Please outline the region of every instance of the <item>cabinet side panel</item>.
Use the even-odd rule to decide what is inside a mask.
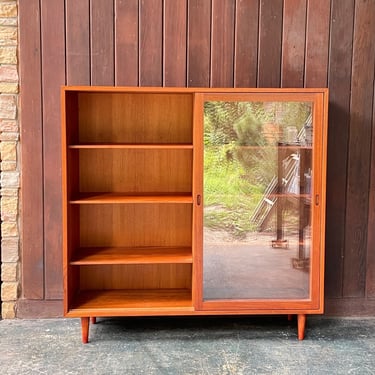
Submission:
[[[315,303],[316,308],[323,312],[324,296],[324,271],[325,249],[325,218],[326,196],[326,168],[327,124],[327,93],[316,94],[314,105],[314,123],[313,121],[314,131],[313,135],[314,139],[313,166],[313,191],[312,200],[313,204],[312,209],[313,214],[312,219],[312,244],[311,265],[312,274],[311,275],[311,292],[312,298]]]

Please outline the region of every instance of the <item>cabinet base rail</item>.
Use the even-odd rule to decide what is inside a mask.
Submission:
[[[90,323],[92,324],[96,324],[96,317],[81,317],[81,323],[82,343],[86,345],[89,341],[89,331]],[[306,314],[297,314],[297,333],[298,340],[304,340],[305,336],[306,316]],[[292,314],[288,314],[287,316],[289,321],[293,320],[293,316]]]

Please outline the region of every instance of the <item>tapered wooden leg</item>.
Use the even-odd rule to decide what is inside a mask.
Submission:
[[[82,339],[82,343],[86,344],[87,342],[88,344],[89,330],[89,320],[91,320],[87,317],[82,317],[81,320],[81,325]]]
[[[298,314],[297,320],[298,322],[298,338],[299,340],[303,340],[305,336],[305,331],[306,319],[306,315],[304,314]]]
[[[293,319],[293,315],[292,314],[288,314],[288,321],[292,321]]]
[[[96,317],[91,317],[90,320],[91,325],[92,324],[96,324]]]

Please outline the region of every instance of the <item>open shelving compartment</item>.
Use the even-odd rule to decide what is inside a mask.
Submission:
[[[171,95],[162,93],[116,92],[66,89],[63,96],[64,119],[63,148],[65,189],[64,196],[64,220],[66,228],[64,237],[65,297],[65,315],[80,317],[86,321],[89,317],[120,315],[133,315],[192,310],[192,174],[193,152],[192,122],[193,100],[192,94]]]

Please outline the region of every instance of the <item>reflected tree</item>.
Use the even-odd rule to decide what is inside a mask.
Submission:
[[[254,208],[270,182],[276,173],[277,163],[277,154],[274,147],[284,139],[285,129],[292,126],[299,132],[311,111],[311,104],[298,102],[267,102],[211,101],[204,104],[204,136],[205,150],[204,155],[205,183],[205,207],[212,207],[205,212],[205,225],[211,228],[226,230],[236,237],[245,236],[248,231],[254,230],[249,219],[249,214]]]

